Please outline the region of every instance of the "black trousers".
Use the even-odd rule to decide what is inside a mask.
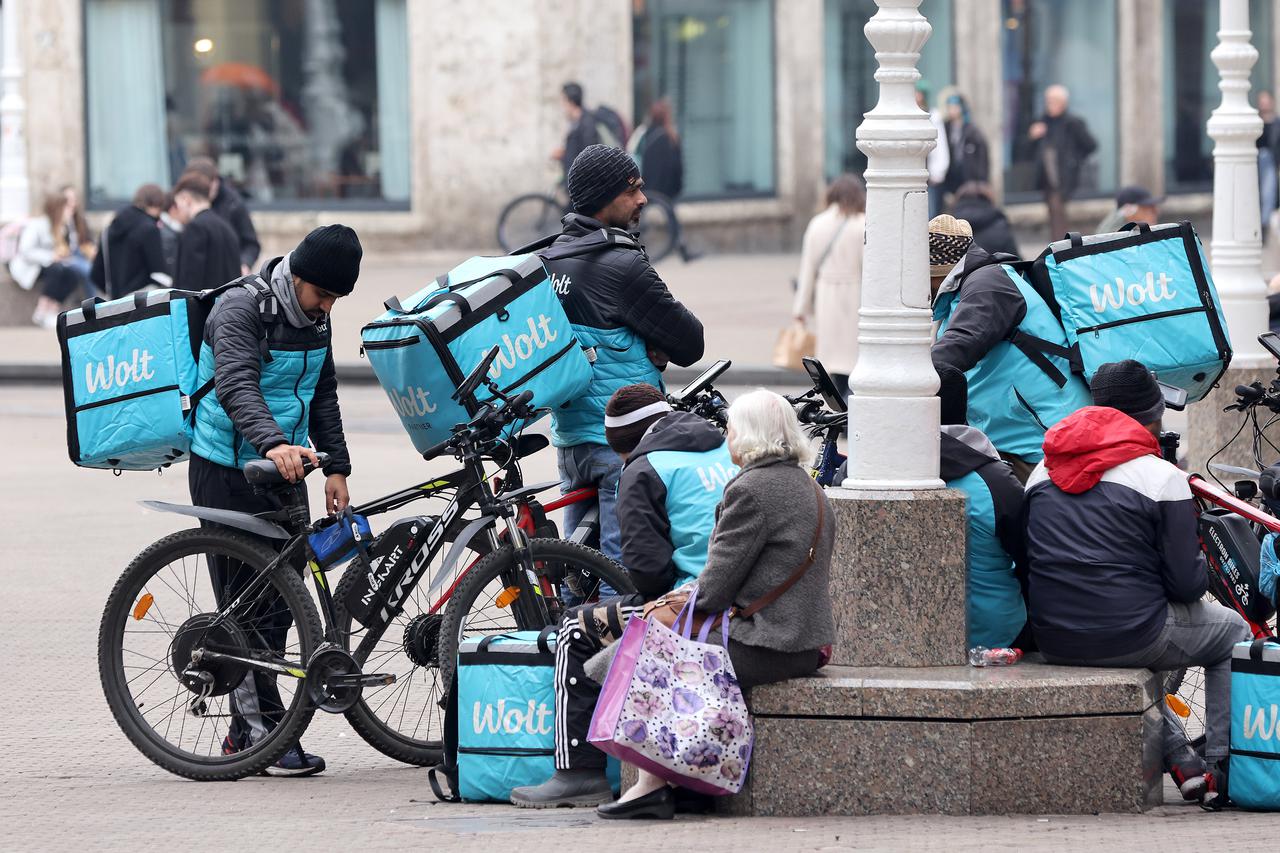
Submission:
[[[269,512],[279,508],[279,502],[269,495],[255,493],[239,469],[225,467],[192,454],[189,464],[189,486],[193,505],[252,513]],[[229,696],[233,717],[228,733],[236,747],[242,749],[272,730],[282,718],[284,710],[274,674],[255,672],[247,675]],[[292,622],[292,615],[277,592],[272,589],[258,600],[255,607],[234,613],[235,621],[246,631],[252,644],[283,654]],[[223,557],[208,557],[210,576],[218,607],[223,607],[239,594],[253,577],[255,570],[239,561]],[[202,522],[203,527],[217,527],[211,522]]]
[[[42,269],[37,279],[41,285],[41,291],[42,295],[61,303],[73,294],[81,285],[81,276],[69,264],[55,263]]]

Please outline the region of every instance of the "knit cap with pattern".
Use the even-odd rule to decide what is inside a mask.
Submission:
[[[626,152],[621,149],[599,144],[593,144],[585,148],[575,159],[565,180],[574,212],[588,216],[593,216],[606,207],[623,191],[640,179],[640,170],[635,160]]]

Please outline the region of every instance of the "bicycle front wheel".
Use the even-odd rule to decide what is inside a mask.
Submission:
[[[508,203],[500,214],[497,227],[497,240],[503,251],[509,252],[557,232],[564,209],[556,199],[547,195],[534,193],[520,196]]]
[[[109,596],[100,627],[98,646],[100,677],[108,705],[125,735],[148,758],[173,774],[201,781],[232,780],[257,773],[277,761],[297,740],[315,712],[300,675],[323,638],[318,614],[299,575],[286,565],[264,573],[277,554],[260,541],[225,529],[189,529],[167,536],[143,551],[125,570]],[[291,669],[293,674],[274,674],[250,666],[244,661],[266,662]],[[193,658],[205,654],[218,656],[194,665]],[[185,672],[198,668],[199,685]]]
[[[529,586],[518,582],[524,571],[519,554],[509,545],[488,555],[466,574],[446,607],[440,631],[439,661],[444,684],[451,680],[461,639],[521,630],[539,630],[550,625],[558,625],[568,607],[610,596],[632,594],[636,589],[623,567],[596,551],[566,540],[554,539],[531,539],[528,545],[541,595],[538,607],[522,607],[519,598]],[[544,612],[546,617],[535,621],[527,613]]]

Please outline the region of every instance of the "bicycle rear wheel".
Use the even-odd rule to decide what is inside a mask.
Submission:
[[[560,228],[560,220],[566,210],[553,196],[535,193],[519,196],[507,204],[499,215],[497,230],[497,241],[504,251],[509,252],[557,232]]]
[[[100,677],[108,705],[124,733],[145,756],[171,773],[202,781],[231,780],[254,774],[276,762],[297,740],[315,712],[300,676],[268,675],[233,662],[204,662],[199,667],[212,678],[209,695],[202,700],[181,678],[195,651],[277,662],[302,672],[323,638],[318,614],[298,574],[286,565],[259,576],[277,555],[261,541],[223,529],[188,529],[163,538],[139,554],[126,569],[111,592],[101,621],[98,644]],[[236,751],[224,754],[224,741],[229,735],[242,741],[231,745]],[[216,617],[222,605],[239,599],[223,618]],[[217,581],[210,560],[218,561]]]
[[[652,262],[656,262],[666,257],[679,246],[681,237],[680,227],[672,202],[664,196],[654,193],[648,193],[648,202],[642,210],[639,223],[640,240]]]
[[[531,539],[529,545],[535,572],[544,594],[540,598],[548,616],[538,625],[522,613],[535,609],[519,607],[518,596],[522,594],[517,579],[523,572],[520,559],[513,547],[507,546],[488,555],[469,571],[457,588],[446,609],[440,631],[439,660],[445,685],[451,679],[461,639],[521,630],[538,630],[549,625],[558,625],[566,609],[574,604],[595,601],[605,596],[632,594],[636,589],[623,567],[598,552],[569,541],[557,539]]]

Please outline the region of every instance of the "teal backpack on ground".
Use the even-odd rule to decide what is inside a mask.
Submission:
[[[429,781],[438,800],[509,803],[512,788],[543,783],[554,773],[554,711],[555,627],[539,631],[522,631],[463,640],[459,647],[457,665],[448,698],[444,736],[444,764],[429,771]],[[610,761],[609,774],[617,788],[620,768]],[[445,794],[438,777],[447,779],[450,794]]]
[[[187,458],[190,448],[190,413],[212,386],[197,387],[199,354],[205,322],[217,296],[229,288],[261,279],[249,277],[203,292],[170,289],[146,290],[109,302],[86,300],[80,308],[61,313],[56,326],[61,352],[69,456],[76,466],[122,470],[153,470]]]
[[[1125,226],[1132,230],[1082,237],[1078,233],[1051,244],[1028,268],[1031,282],[1061,320],[1068,343],[1067,355],[1074,370],[1090,380],[1100,364],[1128,359],[1140,360],[1164,383],[1184,389],[1192,403],[1205,397],[1228,367],[1232,352],[1221,308],[1198,237],[1189,222],[1173,224]],[[1019,346],[1058,356],[1065,355],[1060,347],[1037,347],[1037,341],[1015,341]]]
[[[1264,810],[1280,810],[1280,641],[1270,639],[1241,642],[1233,648],[1231,666],[1231,725],[1228,794],[1232,802],[1245,808]]]
[[[472,257],[402,303],[394,297],[386,302],[388,311],[362,329],[362,349],[419,453],[448,437],[453,426],[470,419],[470,413],[451,395],[494,344],[500,351],[488,375],[506,395],[532,390],[534,407],[555,408],[583,393],[591,382],[592,368],[557,297],[542,259],[534,254],[493,257]],[[475,392],[479,403],[493,398],[483,386]]]

